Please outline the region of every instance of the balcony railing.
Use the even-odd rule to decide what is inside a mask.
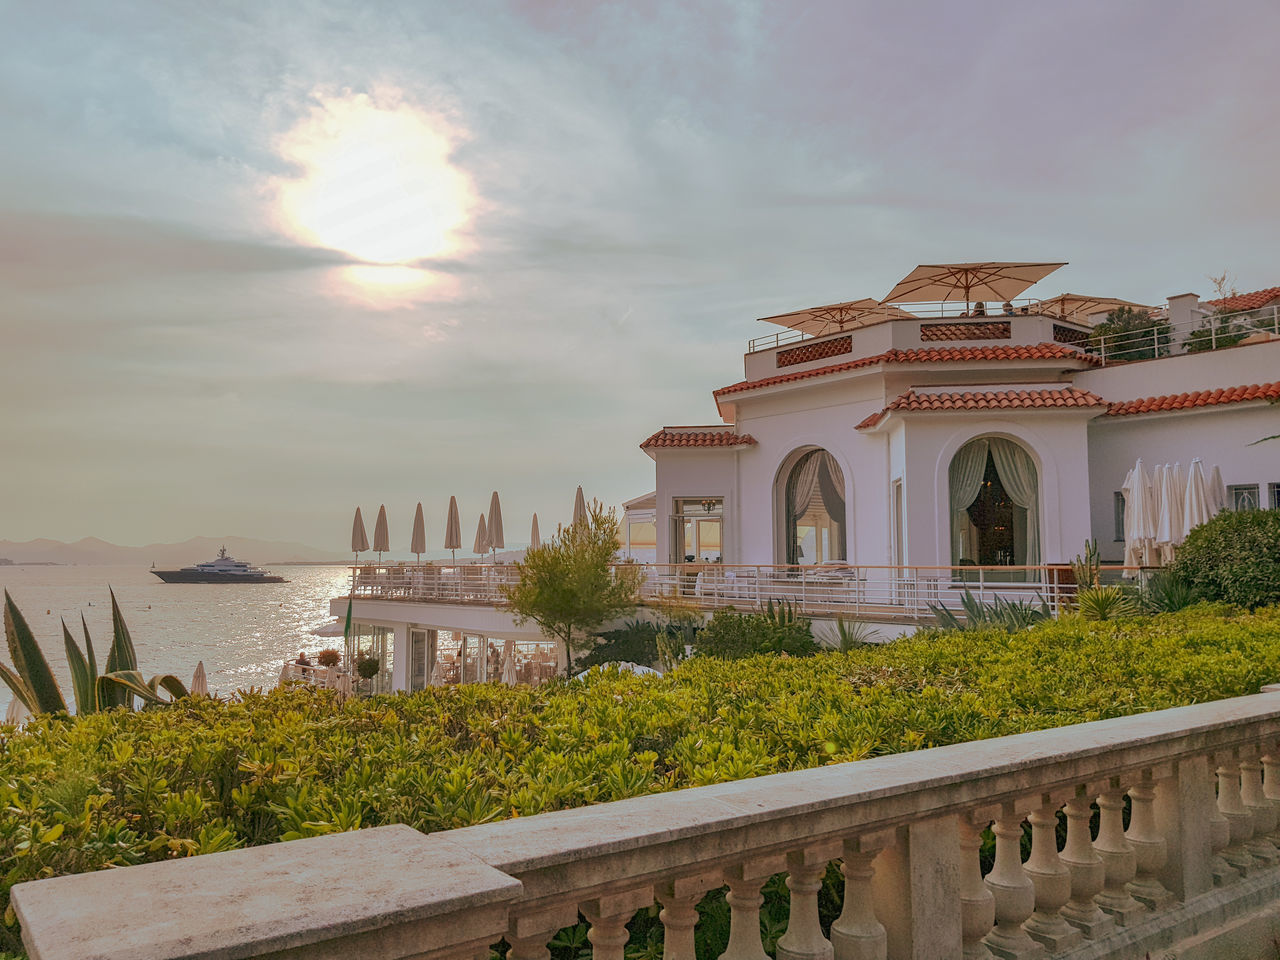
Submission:
[[[686,563],[626,565],[642,569],[641,602],[675,601],[702,609],[751,608],[773,602],[787,602],[804,615],[931,622],[935,605],[960,612],[965,591],[986,603],[997,598],[1047,604],[1055,614],[1073,600],[1077,588],[1069,565],[1010,566],[888,566],[827,564],[819,565],[743,565]],[[360,566],[354,569],[354,597],[415,602],[504,605],[503,587],[519,580],[515,564],[445,566],[404,564]],[[1106,582],[1119,582],[1124,575],[1142,576],[1140,570],[1108,565],[1100,571]]]
[[[1173,323],[1155,320],[1145,329],[1106,334],[1094,333],[1081,343],[1085,350],[1101,358],[1104,364],[1124,362],[1215,350],[1238,345],[1247,341],[1280,336],[1280,305],[1222,315],[1205,313],[1195,319]]]
[[[544,960],[558,931],[585,921],[594,960],[622,960],[633,915],[661,904],[665,959],[693,960],[703,894],[727,886],[728,940],[711,946],[727,960],[764,960],[760,918],[763,884],[776,873],[787,875],[790,921],[776,948],[782,960],[899,960],[949,957],[1108,958],[1184,955],[1180,943],[1196,938],[1187,956],[1260,957],[1271,947],[1280,882],[1276,836],[1280,794],[1280,693],[1266,687],[1258,695],[618,801],[422,836],[407,826],[394,826],[15,885],[11,896],[29,953],[41,960],[105,957],[183,960],[256,957],[481,960],[503,939],[509,960]],[[832,861],[844,872],[842,912],[826,931],[819,922],[818,896]],[[983,877],[980,850],[990,828],[995,863]],[[1065,819],[1065,844],[1059,848],[1060,813]]]

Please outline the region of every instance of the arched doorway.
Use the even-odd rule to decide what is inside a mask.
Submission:
[[[847,559],[845,491],[843,473],[832,455],[819,447],[801,454],[784,476],[780,491],[784,518],[783,540],[785,563],[809,565]]]
[[[1040,564],[1039,507],[1039,484],[1036,466],[1029,452],[1019,444],[1007,438],[990,436],[971,440],[959,449],[951,461],[949,472],[951,527],[951,563],[956,566],[975,565],[1014,566]]]

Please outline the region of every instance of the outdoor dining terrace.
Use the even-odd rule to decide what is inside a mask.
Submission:
[[[1047,604],[1055,614],[1071,603],[1078,588],[1070,565],[1004,566],[889,566],[837,564],[795,565],[684,563],[680,564],[639,564],[643,572],[639,600],[644,605],[674,601],[699,609],[752,608],[773,602],[791,604],[797,613],[813,617],[843,617],[912,622],[933,622],[935,606],[960,612],[965,592],[986,603],[997,598]],[[505,606],[504,589],[519,580],[516,564],[463,564],[451,566],[406,563],[353,566],[352,594],[355,598],[415,602]],[[1140,581],[1143,570],[1105,565],[1098,572],[1103,583],[1120,582],[1127,576]]]

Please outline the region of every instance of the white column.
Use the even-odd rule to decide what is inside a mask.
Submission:
[[[1112,932],[1116,922],[1098,907],[1095,898],[1103,891],[1105,880],[1105,865],[1092,844],[1090,825],[1092,814],[1092,804],[1086,792],[1088,788],[1082,786],[1066,805],[1067,837],[1060,859],[1068,868],[1071,878],[1070,899],[1061,911],[1064,918],[1091,939],[1097,939]]]
[[[1211,830],[1209,822],[1216,809],[1216,802],[1213,796],[1213,780],[1205,757],[1186,757],[1173,764],[1171,775],[1157,780],[1154,808],[1156,828],[1166,841],[1166,861],[1159,873],[1160,882],[1176,897],[1184,902],[1209,891],[1213,888]]]
[[[697,904],[708,889],[721,883],[721,877],[698,876],[678,879],[659,886],[655,891],[662,908],[659,915],[664,927],[663,960],[696,960],[695,947],[695,930],[698,919]]]
[[[409,640],[409,625],[405,623],[399,623],[394,626],[392,650],[392,666],[391,683],[393,692],[409,690],[409,671],[411,658]]]
[[[1031,939],[1021,925],[1032,915],[1035,905],[1035,890],[1032,882],[1025,872],[1021,860],[1021,849],[1023,814],[1009,801],[1002,805],[1000,816],[992,828],[996,838],[995,862],[985,881],[995,899],[995,927],[986,937],[987,946],[993,954],[1005,960],[1037,960],[1047,955],[1044,946]]]
[[[1060,913],[1071,897],[1071,872],[1062,861],[1057,847],[1058,803],[1048,801],[1028,816],[1031,825],[1032,839],[1031,853],[1024,867],[1033,884],[1035,892],[1035,909],[1024,925],[1027,933],[1055,954],[1081,943],[1083,937],[1081,931],[1068,923]]]
[[[867,849],[859,838],[844,841],[842,872],[845,878],[844,896],[841,915],[831,924],[830,936],[835,960],[886,960],[887,952],[886,932],[884,926],[877,920],[872,901],[871,885],[874,874],[873,862],[880,851],[878,847]]]
[[[1135,853],[1135,879],[1127,885],[1129,893],[1150,910],[1162,909],[1173,902],[1173,896],[1161,883],[1158,878],[1167,858],[1166,842],[1163,835],[1156,828],[1154,809],[1156,790],[1151,771],[1147,769],[1130,789],[1131,813],[1130,827],[1125,836]]]
[[[579,909],[590,925],[588,936],[593,948],[592,953],[593,960],[624,960],[625,949],[629,936],[626,925],[638,910],[651,906],[654,901],[652,888],[645,887],[610,895],[579,904]]]
[[[790,892],[789,926],[776,945],[776,960],[833,960],[832,944],[822,933],[819,917],[818,897],[829,861],[823,849],[811,848],[789,853],[787,857],[788,874],[787,885]]]
[[[1136,875],[1136,857],[1123,832],[1124,789],[1114,777],[1110,788],[1097,798],[1100,814],[1098,835],[1094,843],[1094,848],[1104,864],[1105,878],[1103,891],[1094,898],[1099,906],[1121,925],[1132,923],[1146,913],[1146,909],[1128,893],[1127,885]]]
[[[983,881],[981,873],[980,852],[986,821],[976,822],[970,817],[960,817],[958,821],[961,878],[960,885],[960,899],[962,919],[962,957],[966,960],[984,960],[993,956],[983,940],[995,924],[995,903],[993,894]]]

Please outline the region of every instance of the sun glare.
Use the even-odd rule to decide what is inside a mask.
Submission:
[[[459,132],[444,119],[413,107],[398,90],[373,93],[320,96],[312,112],[277,141],[277,153],[296,167],[297,176],[276,180],[275,187],[282,228],[300,242],[337,250],[370,264],[401,264],[458,254],[476,197],[471,178],[450,161]]]

